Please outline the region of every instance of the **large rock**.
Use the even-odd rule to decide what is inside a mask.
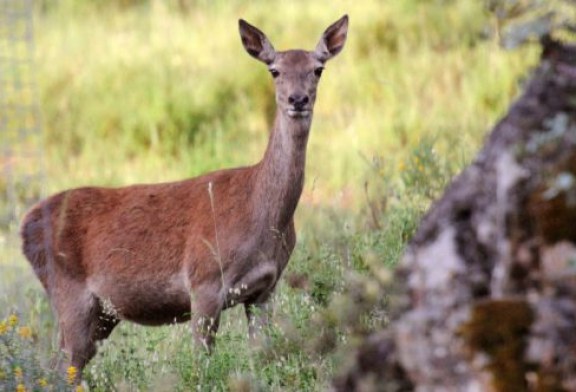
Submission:
[[[398,273],[404,280],[408,305],[386,331],[371,337],[358,351],[355,366],[335,383],[338,390],[372,390],[471,391],[576,390],[576,48],[549,41],[545,42],[541,65],[535,70],[522,95],[492,132],[474,162],[451,183],[443,195],[429,210],[408,247]]]

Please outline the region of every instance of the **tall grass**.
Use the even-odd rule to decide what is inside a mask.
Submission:
[[[223,167],[254,164],[263,154],[274,111],[272,83],[265,67],[245,54],[238,35],[237,18],[245,18],[265,31],[277,49],[314,48],[324,28],[347,12],[351,21],[348,43],[342,53],[329,64],[321,82],[308,149],[307,183],[297,214],[298,246],[275,296],[274,324],[269,342],[260,349],[250,349],[245,338],[246,325],[239,308],[225,313],[214,356],[199,356],[192,351],[187,326],[148,328],[125,324],[117,328],[85,373],[94,390],[325,390],[348,356],[356,338],[387,322],[387,294],[377,282],[385,281],[426,207],[455,173],[471,159],[487,131],[518,92],[520,76],[527,71],[538,55],[533,47],[507,53],[498,48],[485,29],[491,23],[478,0],[390,1],[363,0],[355,2],[263,1],[82,1],[64,0],[39,2],[36,17],[36,56],[44,129],[48,192],[89,184],[119,186],[139,182],[173,181]],[[22,347],[40,361],[28,361],[24,372],[45,372],[56,347],[55,327],[47,301],[16,245],[7,247],[0,262],[0,320],[15,312],[33,330],[33,344]],[[0,346],[0,370],[9,373],[21,357],[11,358]]]
[[[236,19],[243,17],[264,29],[278,49],[297,47],[313,49],[323,29],[343,13],[351,14],[351,32],[345,51],[331,63],[321,83],[309,150],[308,178],[315,179],[315,191],[324,196],[344,187],[359,188],[358,174],[367,169],[360,156],[384,155],[398,159],[407,145],[416,143],[424,134],[437,136],[445,154],[453,150],[454,143],[460,143],[468,158],[486,130],[517,91],[517,76],[526,69],[531,52],[503,53],[482,36],[487,21],[480,2],[466,1],[441,2],[363,1],[354,6],[334,1],[328,9],[322,3],[298,1],[267,4],[259,2],[218,2],[192,6],[184,15],[171,2],[150,1],[129,8],[76,6],[77,16],[72,16],[65,0],[60,5],[39,15],[37,45],[46,129],[54,189],[91,182],[119,185],[136,181],[154,181],[179,178],[226,166],[251,164],[261,157],[274,109],[272,84],[264,66],[247,56],[239,41]],[[67,167],[75,167],[72,176],[61,177],[58,172]]]

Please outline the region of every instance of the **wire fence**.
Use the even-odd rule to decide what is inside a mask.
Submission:
[[[41,117],[39,107],[34,59],[33,0],[0,0],[0,246],[3,250],[0,255],[0,266],[12,263],[19,253],[18,226],[24,212],[30,205],[38,200],[43,193],[45,175],[43,155]]]

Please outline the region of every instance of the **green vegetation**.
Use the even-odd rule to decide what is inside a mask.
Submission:
[[[346,12],[351,16],[349,39],[343,52],[329,64],[320,86],[308,152],[307,181],[297,215],[298,245],[275,295],[274,325],[268,342],[258,349],[250,349],[246,340],[246,325],[241,308],[225,312],[214,355],[206,357],[193,352],[188,325],[146,328],[125,323],[116,329],[84,373],[92,390],[312,390],[326,390],[332,378],[345,364],[357,339],[388,321],[387,293],[383,288],[424,211],[454,174],[472,159],[486,133],[519,91],[519,81],[538,57],[536,47],[524,47],[514,52],[504,52],[487,32],[492,21],[479,0],[338,1],[326,3],[303,1],[175,1],[145,0],[101,1],[39,1],[35,25],[37,68],[44,129],[45,184],[24,189],[19,202],[25,204],[31,196],[89,184],[114,186],[177,180],[220,168],[251,164],[262,157],[274,108],[272,83],[265,67],[245,54],[238,35],[237,20],[240,16],[262,28],[279,50],[295,47],[313,48],[325,27]],[[0,260],[0,321],[14,313],[32,333],[25,339],[16,327],[0,331],[0,389],[15,390],[20,383],[28,390],[47,390],[38,384],[40,378],[53,385],[66,385],[66,376],[49,372],[49,363],[57,347],[56,330],[46,298],[14,240],[15,226],[0,227],[3,250]],[[6,181],[0,177],[0,192],[6,188]]]

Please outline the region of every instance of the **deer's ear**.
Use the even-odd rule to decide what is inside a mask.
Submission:
[[[348,28],[348,15],[345,15],[327,28],[316,47],[315,52],[319,59],[324,62],[330,59],[339,53],[343,48],[346,41]]]
[[[275,56],[275,50],[263,32],[248,23],[241,18],[239,21],[239,30],[243,45],[246,51],[255,58],[267,64],[273,63]]]

